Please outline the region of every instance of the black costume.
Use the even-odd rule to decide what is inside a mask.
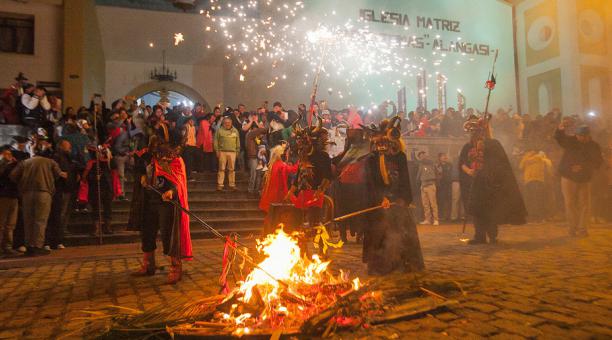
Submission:
[[[474,218],[475,235],[471,243],[485,243],[488,235],[490,243],[496,243],[499,224],[525,224],[527,212],[508,158],[501,144],[496,139],[488,138],[472,138],[472,141],[465,144],[461,152],[458,164],[460,172],[461,191],[466,212]],[[463,169],[463,165],[475,171],[474,177],[467,174]]]
[[[370,207],[368,198],[368,194],[366,184],[366,175],[365,170],[367,157],[370,152],[369,143],[364,139],[363,130],[347,130],[347,149],[335,160],[337,172],[337,181],[335,187],[335,212],[337,216],[341,216],[365,209]],[[360,240],[364,229],[367,225],[367,216],[363,215],[359,215],[349,219],[339,222],[340,232],[341,239],[346,242],[346,232],[349,228],[352,235],[356,235]]]
[[[160,195],[151,190],[144,189],[144,205],[142,211],[144,212],[143,227],[141,231],[142,245],[142,251],[146,253],[155,251],[157,247],[156,242],[158,231],[161,232],[161,237],[164,255],[179,256],[178,246],[171,247],[172,240],[178,241],[178,235],[181,211],[171,203],[163,201]],[[170,181],[162,176],[156,176],[154,166],[149,164],[146,171],[148,183],[159,192],[164,193],[170,189],[173,193],[173,200],[178,201],[178,194],[176,186]]]
[[[408,207],[412,200],[407,160],[400,137],[400,132],[399,128],[400,118],[396,117],[390,121],[384,120],[379,127],[368,127],[372,143],[376,146],[376,150],[369,155],[366,161],[366,183],[368,194],[369,206],[379,206],[386,198],[392,205],[385,209],[378,209],[368,215],[368,225],[364,233],[363,261],[368,264],[368,273],[373,274],[386,274],[396,270],[401,270],[409,272],[420,271],[424,269],[424,263],[417,231],[415,223],[410,215]]]

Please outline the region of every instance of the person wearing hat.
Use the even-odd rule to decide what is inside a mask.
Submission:
[[[18,103],[20,103],[18,111],[21,115],[24,124],[33,128],[39,127],[43,119],[43,113],[51,109],[51,106],[46,96],[46,90],[42,87],[36,87],[31,84],[27,84],[24,88],[24,93],[21,97]]]
[[[603,162],[601,150],[599,145],[591,139],[590,130],[588,126],[585,125],[577,127],[575,136],[568,135],[565,131],[569,121],[565,119],[559,126],[556,131],[554,136],[559,145],[564,149],[564,152],[559,165],[559,172],[561,176],[561,187],[564,198],[566,214],[569,229],[568,231],[570,236],[577,236],[584,237],[588,235],[588,229],[591,217],[591,181],[594,171],[600,167]]]

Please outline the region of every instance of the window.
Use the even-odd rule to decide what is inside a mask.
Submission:
[[[0,52],[16,53],[23,54],[34,54],[34,16],[12,13],[0,12]]]

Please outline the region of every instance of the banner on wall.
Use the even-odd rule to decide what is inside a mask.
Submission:
[[[362,0],[340,1],[312,0],[305,3],[306,18],[315,17],[317,24],[342,26],[351,23],[358,27],[364,27],[382,39],[388,39],[397,44],[398,53],[410,56],[414,62],[404,70],[393,64],[394,72],[377,74],[373,72],[365,77],[365,81],[346,84],[346,74],[335,75],[333,69],[326,69],[328,75],[321,80],[321,87],[334,89],[328,99],[333,107],[351,104],[364,105],[364,101],[373,105],[392,98],[400,89],[405,88],[406,108],[409,111],[426,102],[457,108],[458,104],[454,95],[446,99],[446,94],[461,91],[463,98],[470,98],[470,104],[479,110],[483,110],[486,93],[484,87],[495,51],[499,49],[499,58],[497,66],[498,85],[492,100],[492,108],[516,106],[516,93],[511,6],[500,1],[464,0]],[[374,52],[365,50],[355,58],[355,65],[342,65],[348,68],[357,68],[362,60]],[[439,91],[436,85],[439,79],[444,79],[444,91]],[[302,30],[312,29],[312,21],[302,25]],[[381,63],[380,68],[387,68],[387,64]],[[424,79],[416,80],[424,75]]]

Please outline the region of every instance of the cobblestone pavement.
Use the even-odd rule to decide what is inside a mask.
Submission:
[[[505,226],[501,228],[499,245],[469,246],[458,241],[460,225],[435,227],[419,226],[428,275],[462,282],[468,294],[461,299],[461,303],[444,312],[413,320],[377,327],[351,334],[341,334],[346,338],[477,338],[481,337],[506,338],[537,338],[612,339],[612,225],[599,225],[592,227],[589,238],[575,239],[567,237],[564,228],[552,225]],[[178,286],[165,286],[165,276],[161,274],[151,278],[134,278],[128,274],[139,266],[139,250],[137,244],[94,246],[66,249],[41,258],[0,260],[0,338],[54,338],[80,328],[77,318],[83,309],[113,304],[142,309],[183,296],[201,297],[217,292],[222,245],[212,240],[194,241],[196,259],[185,265],[186,275]],[[360,260],[361,253],[359,245],[350,244],[331,255],[336,267],[349,268],[360,276],[365,276]]]

